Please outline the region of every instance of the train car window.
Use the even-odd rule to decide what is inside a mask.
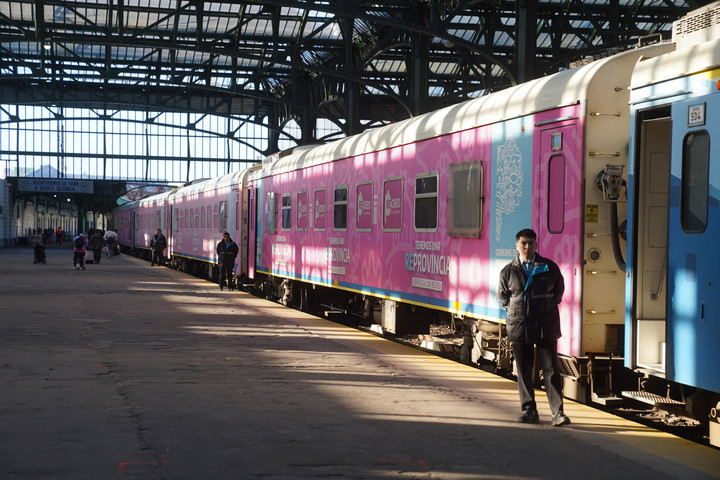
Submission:
[[[265,213],[265,227],[266,233],[271,234],[276,233],[277,229],[277,193],[271,192],[266,194]]]
[[[357,231],[364,232],[368,232],[372,231],[373,219],[373,186],[372,182],[365,182],[357,185],[357,189],[356,224]]]
[[[306,231],[308,227],[309,199],[307,191],[302,191],[297,194],[297,230],[302,231]]]
[[[433,232],[437,231],[438,223],[438,176],[437,172],[426,172],[418,175],[415,179],[415,197],[414,202],[415,206],[414,219],[414,226],[416,231],[423,232]]]
[[[341,231],[345,231],[347,228],[348,206],[348,188],[346,184],[341,186],[336,186],[334,190],[333,217],[333,224],[334,230]]]
[[[206,218],[206,229],[211,230],[212,228],[213,217],[212,213],[212,209],[213,207],[211,205],[207,207]]]
[[[195,208],[195,215],[194,228],[196,229],[200,229],[200,208],[198,207],[199,208]]]
[[[219,225],[218,232],[225,232],[227,229],[227,202],[222,200],[219,204]]]
[[[548,165],[548,187],[547,194],[548,198],[547,213],[547,226],[550,233],[557,234],[562,232],[564,227],[564,222],[565,182],[565,172],[566,168],[564,155],[558,154],[550,157]]]
[[[453,163],[449,165],[449,173],[447,181],[447,196],[448,200],[446,229],[449,237],[479,238],[482,229],[483,181],[482,163],[478,160],[469,162]]]
[[[705,231],[708,220],[709,170],[710,148],[710,139],[707,131],[689,132],[685,137],[683,143],[681,191],[681,223],[683,230],[687,233],[701,233]]]
[[[281,219],[281,226],[283,230],[290,230],[292,222],[292,194],[287,193],[282,195]]]
[[[392,177],[384,180],[382,197],[383,207],[383,213],[382,217],[383,231],[392,232],[398,232],[402,231],[403,213],[403,177]]]
[[[219,230],[219,205],[214,203],[213,208],[213,226],[215,230]]]
[[[315,190],[314,194],[313,211],[313,226],[316,231],[325,231],[326,227],[326,189],[323,188]]]

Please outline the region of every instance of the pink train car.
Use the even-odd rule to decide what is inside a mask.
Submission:
[[[141,251],[145,251],[149,259],[150,240],[158,228],[164,229],[164,217],[169,193],[163,193],[146,198],[136,202],[129,203],[117,208],[114,213],[113,225],[118,235],[117,239],[119,244]]]
[[[233,172],[222,177],[195,183],[172,192],[168,198],[170,211],[168,217],[171,226],[168,230],[171,255],[182,271],[192,270],[195,274],[199,268],[208,268],[208,275],[214,278],[218,274],[215,270],[217,265],[216,245],[222,237],[223,232],[227,231],[239,246],[248,245],[247,215],[248,211],[246,189],[247,176],[250,169],[237,172]],[[235,269],[236,273],[244,278],[248,269],[247,248],[240,248]]]
[[[215,249],[224,232],[228,231],[239,246],[247,245],[247,198],[245,185],[249,169],[231,173],[219,178],[196,182],[164,194],[156,195],[117,208],[114,217],[115,227],[118,231],[118,242],[139,256],[150,259],[150,240],[159,227],[167,238],[168,246],[165,254],[175,268],[189,273],[206,275],[212,278],[217,278],[217,257]],[[244,278],[248,269],[247,248],[241,248],[236,263],[235,272]]]
[[[567,286],[561,309],[563,336],[558,344],[561,353],[575,359],[588,353],[621,352],[624,317],[624,278],[617,260],[617,229],[611,225],[612,209],[619,209],[622,219],[624,204],[608,199],[606,183],[621,183],[628,153],[628,84],[637,59],[666,52],[667,44],[638,49],[326,145],[297,148],[290,153],[269,158],[249,178],[249,204],[257,216],[250,226],[249,256],[256,258],[251,275],[264,281],[266,289],[282,285],[276,295],[288,299],[297,294],[303,302],[328,289],[343,292],[358,314],[375,319],[386,333],[420,332],[433,316],[446,315],[477,337],[472,358],[486,357],[507,365],[510,352],[502,350],[502,338],[493,349],[482,349],[483,340],[502,332],[505,313],[495,295],[499,270],[515,256],[515,233],[526,226],[538,232],[539,252],[559,263]]]

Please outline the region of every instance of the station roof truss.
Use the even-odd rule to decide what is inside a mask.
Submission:
[[[320,142],[308,128],[318,118],[328,118],[347,135],[420,114],[564,69],[574,63],[634,47],[641,38],[657,35],[669,40],[673,21],[709,2],[669,0],[388,0],[381,2],[342,0],[271,0],[249,1],[225,0],[0,0],[0,105],[83,106],[108,115],[121,110],[199,112],[257,122],[277,131],[289,120],[296,120],[304,132],[298,143]],[[227,131],[229,139],[237,132]]]

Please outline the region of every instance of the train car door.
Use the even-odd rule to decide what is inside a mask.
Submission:
[[[580,354],[580,338],[581,318],[580,307],[582,266],[580,264],[581,229],[583,218],[582,175],[583,143],[578,123],[553,124],[540,131],[540,149],[539,164],[533,169],[535,178],[533,190],[537,192],[533,198],[537,214],[533,216],[533,224],[538,236],[538,253],[551,259],[559,265],[564,276],[565,290],[561,310],[563,335],[558,344],[560,353],[576,356]]]
[[[172,258],[173,246],[173,226],[173,206],[167,201],[165,208],[165,228],[164,232],[166,237],[167,243],[167,258]]]
[[[131,249],[135,248],[137,225],[136,211],[131,209],[130,214],[130,239]]]
[[[666,379],[720,393],[720,375],[717,368],[720,363],[720,322],[718,317],[720,309],[717,286],[720,282],[716,246],[720,230],[718,214],[720,210],[720,167],[717,150],[718,143],[713,141],[720,129],[720,116],[716,115],[720,107],[720,95],[714,87],[717,80],[713,79],[711,93],[672,103],[672,150],[670,170],[669,221],[671,227],[668,232],[667,274]]]
[[[230,196],[232,216],[233,222],[228,224],[228,230],[231,234],[231,237],[238,246],[239,248],[238,256],[236,259],[236,267],[235,272],[239,277],[243,272],[243,262],[244,252],[240,251],[240,246],[242,245],[244,230],[242,226],[243,217],[242,198],[242,185],[232,187]]]
[[[257,203],[256,190],[253,186],[248,186],[248,209],[247,220],[248,224],[247,231],[248,229],[247,245],[248,249],[247,254],[248,268],[248,278],[253,279],[255,278],[255,264],[256,242],[256,215]]]
[[[666,108],[640,115],[637,130],[638,161],[634,167],[635,221],[632,250],[634,258],[628,260],[634,273],[632,298],[634,303],[632,317],[633,329],[633,366],[665,373],[666,336],[668,241],[668,217],[672,124]]]

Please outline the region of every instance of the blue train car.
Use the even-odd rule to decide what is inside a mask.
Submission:
[[[717,418],[720,402],[720,260],[717,255],[717,243],[720,236],[720,26],[717,13],[720,3],[715,3],[676,22],[673,31],[675,51],[639,62],[633,75],[631,90],[631,136],[628,178],[628,233],[626,295],[625,363],[628,367],[664,381],[666,391],[678,391],[674,396],[699,418],[709,415],[711,443],[720,446],[720,425]]]

